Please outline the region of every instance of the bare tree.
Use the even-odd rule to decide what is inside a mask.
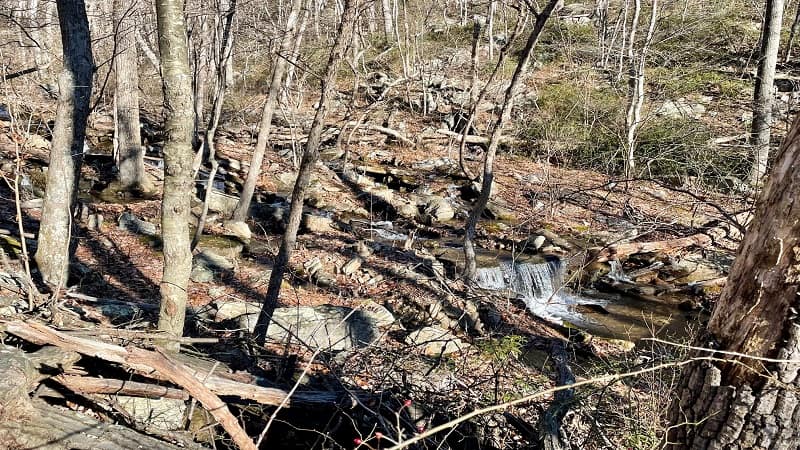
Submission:
[[[637,55],[635,48],[635,41],[641,8],[641,0],[634,0],[634,9],[629,36],[628,57],[630,66],[629,75],[628,107],[626,117],[625,178],[629,179],[633,176],[635,168],[635,150],[637,133],[642,121],[641,112],[645,97],[645,70],[647,54],[652,40],[657,20],[658,0],[652,0],[650,21],[646,36]]]
[[[59,95],[47,177],[47,185],[43,203],[42,217],[38,239],[38,247],[35,258],[43,280],[52,286],[63,286],[67,281],[70,259],[74,249],[74,216],[80,172],[82,164],[85,133],[92,87],[93,60],[88,22],[84,0],[57,0],[57,6],[64,59],[63,68],[59,78]]]
[[[211,167],[206,183],[204,200],[201,214],[198,220],[195,234],[191,244],[192,250],[196,247],[202,235],[207,217],[214,179],[218,170],[218,162],[216,158],[216,151],[215,142],[216,132],[221,115],[228,83],[231,78],[229,74],[233,67],[230,63],[232,57],[234,41],[233,21],[236,10],[236,0],[230,0],[227,6],[220,3],[220,8],[224,8],[224,20],[220,30],[221,50],[217,57],[217,67],[216,71],[217,77],[215,83],[211,115],[205,133],[204,150]]]
[[[762,177],[766,174],[768,162],[771,135],[772,115],[772,108],[774,100],[774,91],[773,87],[778,56],[784,6],[784,0],[767,0],[765,14],[761,34],[759,61],[754,94],[753,116],[751,134],[751,144],[753,148],[755,157],[751,172],[750,181],[753,186],[758,186]]]
[[[144,167],[144,151],[142,146],[140,128],[138,82],[138,64],[134,16],[138,8],[137,0],[114,0],[113,7],[115,30],[114,34],[116,55],[114,57],[115,84],[116,150],[116,161],[121,189],[148,194],[153,188],[147,177]]]
[[[466,265],[465,272],[465,279],[472,280],[476,277],[477,269],[474,241],[477,224],[484,211],[490,197],[492,184],[494,176],[493,166],[494,160],[502,135],[503,126],[509,121],[515,97],[522,82],[523,75],[527,73],[533,51],[548,19],[560,0],[550,0],[541,12],[534,12],[536,19],[534,26],[523,50],[520,55],[519,60],[506,91],[500,113],[496,120],[484,161],[484,167],[482,181],[481,193],[468,218],[465,231],[464,248]]]
[[[710,349],[697,355],[706,359],[693,362],[684,368],[670,413],[669,449],[745,448],[796,449],[800,443],[800,338],[800,326],[797,319],[798,297],[800,293],[800,202],[800,172],[796,168],[800,155],[800,118],[795,120],[783,143],[759,200],[753,220],[741,244],[722,293],[699,344]]]
[[[193,103],[191,84],[191,73],[188,61],[186,27],[183,12],[184,1],[180,0],[157,0],[156,10],[163,79],[164,104],[167,114],[165,129],[167,136],[163,149],[165,165],[164,189],[161,216],[164,264],[161,286],[161,303],[158,328],[174,336],[182,335],[184,325],[188,283],[192,260],[188,225],[193,183],[192,171]],[[177,344],[172,349],[177,350]]]
[[[298,25],[298,18],[301,12],[302,0],[293,0],[290,13],[287,19],[285,31],[276,57],[271,80],[268,90],[267,97],[263,106],[256,146],[254,150],[249,171],[243,187],[239,201],[233,213],[233,220],[242,222],[246,219],[259,177],[261,173],[261,168],[271,130],[271,125],[277,99],[281,91],[286,70],[288,56],[291,51]]]
[[[787,63],[791,57],[791,52],[795,38],[800,30],[800,2],[798,2],[794,19],[793,19],[791,27],[784,54],[783,62]]]
[[[356,14],[358,10],[358,0],[345,0],[341,20],[334,44],[329,57],[321,87],[321,97],[312,124],[292,194],[290,211],[280,249],[271,273],[267,293],[255,329],[255,340],[262,345],[266,339],[266,333],[279,297],[283,276],[294,248],[302,214],[306,192],[315,165],[319,157],[319,147],[325,119],[336,89],[336,75],[339,67],[344,58],[356,20]]]

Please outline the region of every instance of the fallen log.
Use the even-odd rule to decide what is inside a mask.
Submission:
[[[124,380],[66,375],[61,374],[52,379],[71,391],[83,394],[105,394],[134,396],[152,398],[164,398],[185,400],[189,400],[189,394],[184,390],[146,383]]]
[[[108,343],[66,334],[36,322],[9,321],[0,319],[0,329],[30,342],[40,345],[53,345],[63,349],[122,365],[145,377],[165,381],[171,381],[141,359],[130,359],[130,349]],[[197,378],[216,395],[236,397],[251,400],[262,404],[276,406],[282,404],[286,407],[302,405],[341,404],[347,401],[351,406],[355,403],[350,393],[344,392],[316,391],[295,392],[287,402],[288,391],[235,381],[213,373],[202,372],[185,364],[187,373]]]
[[[470,135],[464,136],[460,133],[445,129],[437,129],[436,133],[443,135],[442,137],[447,137],[452,138],[459,142],[463,139],[469,144],[489,144],[489,138],[475,135]],[[501,137],[501,143],[512,145],[520,144],[522,141],[518,139],[510,137]],[[425,139],[438,139],[438,136],[433,135],[431,136],[426,136]]]
[[[48,378],[55,371],[69,366],[78,360],[79,354],[53,347],[46,347],[30,355],[17,348],[0,344],[0,425],[0,448],[38,448],[54,450],[79,450],[104,449],[135,450],[145,448],[175,450],[179,447],[118,425],[103,423],[85,415],[66,409],[48,405],[40,399],[31,399],[28,394],[43,379]]]
[[[172,382],[184,388],[210,412],[232,439],[239,449],[248,450],[257,450],[254,442],[242,428],[225,403],[198,379],[187,371],[185,366],[173,360],[167,355],[160,351],[155,352],[137,348],[131,347],[127,349],[129,354],[125,360],[152,367],[162,375],[166,376]]]
[[[711,233],[700,233],[690,236],[662,241],[640,242],[633,242],[618,244],[613,244],[606,247],[597,247],[590,249],[591,259],[597,262],[606,262],[612,260],[616,260],[623,259],[632,255],[641,253],[664,252],[670,252],[694,246],[696,247],[705,248],[711,245],[715,240]]]

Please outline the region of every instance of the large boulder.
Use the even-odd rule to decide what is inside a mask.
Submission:
[[[469,346],[448,331],[433,327],[424,327],[409,334],[406,339],[407,344],[418,347],[425,356],[434,356],[446,355],[460,351]]]
[[[332,351],[338,351],[367,346],[377,340],[381,335],[381,328],[391,325],[395,321],[388,310],[372,302],[355,309],[347,307],[330,305],[276,308],[267,332],[268,338],[275,341],[300,343],[314,349],[320,348]],[[253,331],[262,305],[251,303],[227,302],[217,304],[216,321],[237,320],[240,327]]]

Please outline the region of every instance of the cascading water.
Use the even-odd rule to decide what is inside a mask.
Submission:
[[[587,303],[587,301],[562,290],[564,274],[564,266],[561,260],[553,258],[541,263],[530,263],[500,262],[499,266],[478,268],[476,282],[483,289],[500,291],[505,290],[510,291],[522,298],[530,311],[535,315],[547,320],[559,323],[576,315],[569,306],[577,304]]]

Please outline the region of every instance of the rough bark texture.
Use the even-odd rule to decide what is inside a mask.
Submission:
[[[335,92],[335,79],[338,68],[345,55],[355,21],[359,0],[346,0],[336,39],[330,54],[325,74],[321,86],[321,97],[313,121],[292,194],[291,203],[286,229],[282,238],[281,246],[270,276],[267,294],[254,331],[257,342],[263,344],[266,339],[266,334],[273,312],[276,307],[284,274],[295,245],[296,237],[299,227],[307,188],[314,168],[319,158],[319,145],[328,108]]]
[[[753,117],[751,133],[751,143],[756,157],[751,172],[751,184],[757,187],[767,170],[771,134],[772,114],[772,107],[774,99],[774,80],[779,48],[784,6],[784,0],[767,0],[761,36],[760,56],[754,93]]]
[[[233,220],[244,221],[247,217],[255,188],[261,173],[261,168],[271,130],[271,125],[277,99],[282,87],[284,76],[286,72],[288,55],[292,48],[298,25],[298,20],[302,4],[301,0],[293,0],[290,12],[287,21],[285,31],[275,63],[266,101],[263,107],[257,140],[251,162],[250,168],[241,193],[240,199],[233,213]]]
[[[116,159],[120,184],[123,189],[131,191],[150,191],[153,187],[145,182],[144,153],[141,140],[139,110],[138,83],[138,62],[136,46],[134,15],[137,6],[135,0],[114,0],[113,5],[115,29],[115,42],[116,54],[114,64],[116,87],[115,94],[116,130],[116,140],[117,144]]]
[[[35,257],[43,281],[53,286],[66,284],[70,258],[74,250],[72,240],[74,227],[73,214],[83,154],[83,149],[92,83],[93,62],[88,21],[83,0],[59,0],[57,4],[64,60],[64,67],[59,79],[59,95],[47,177],[47,186],[44,198],[37,253]]]
[[[191,84],[191,74],[188,62],[186,29],[183,12],[183,0],[160,0],[156,3],[159,43],[162,62],[164,100],[167,113],[165,129],[167,136],[164,146],[165,175],[161,218],[163,242],[164,266],[161,284],[161,305],[159,317],[159,329],[176,336],[182,336],[187,298],[187,289],[192,260],[188,226],[192,188],[192,166],[193,106]]]
[[[472,210],[467,221],[465,234],[464,247],[466,266],[465,277],[469,280],[474,279],[477,271],[474,242],[477,224],[485,208],[491,194],[491,188],[493,180],[493,164],[495,155],[501,140],[503,127],[510,117],[514,99],[521,84],[521,79],[527,71],[533,49],[537,43],[547,21],[559,0],[551,0],[537,16],[534,27],[521,54],[520,58],[509,85],[506,90],[500,115],[496,121],[485,157],[481,193]]]
[[[685,368],[670,415],[673,426],[668,437],[671,449],[796,449],[800,443],[800,414],[798,390],[800,386],[800,326],[797,315],[800,280],[800,174],[800,122],[796,119],[780,151],[758,204],[756,213],[741,245],[721,297],[712,314],[703,344],[713,343],[722,350],[764,358],[772,358],[787,361],[777,362],[722,354],[714,355],[726,361],[698,361]]]

